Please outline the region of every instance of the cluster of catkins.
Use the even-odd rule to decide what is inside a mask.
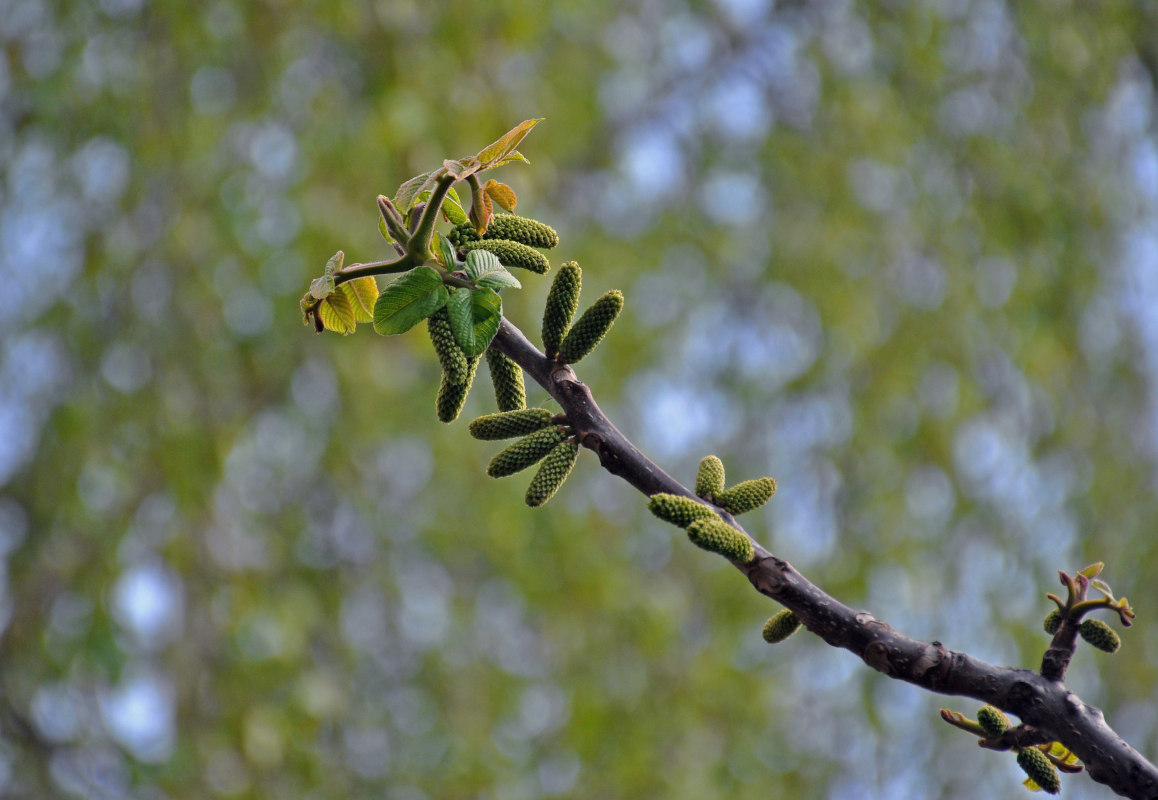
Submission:
[[[494,216],[483,235],[479,236],[471,222],[457,225],[450,233],[448,239],[463,253],[479,249],[486,250],[496,255],[504,266],[522,268],[538,274],[545,274],[550,267],[548,259],[533,248],[550,249],[558,245],[559,239],[555,230],[547,225],[532,219],[511,214],[500,213]]]
[[[558,245],[558,235],[552,227],[535,220],[510,214],[499,214],[493,218],[484,236],[480,238],[469,223],[457,226],[448,238],[464,252],[476,249],[484,249],[494,253],[504,267],[520,267],[541,274],[549,270],[549,261],[533,247],[548,249]],[[474,378],[479,358],[465,355],[454,339],[448,312],[445,307],[427,319],[428,330],[442,369],[442,380],[436,402],[437,415],[440,421],[450,423],[458,417]],[[525,408],[525,385],[521,369],[505,355],[491,348],[485,351],[499,409],[504,412]]]
[[[690,540],[699,547],[721,555],[732,561],[744,564],[751,562],[756,554],[749,538],[727,523],[708,505],[680,495],[658,493],[650,497],[649,509],[659,518],[686,529]],[[696,480],[696,494],[735,516],[762,506],[772,497],[776,489],[775,480],[767,477],[745,481],[724,489],[724,466],[718,457],[710,454],[701,461]]]
[[[520,437],[517,441],[496,455],[488,465],[488,474],[496,478],[509,476],[542,461],[541,466],[528,487],[524,502],[531,507],[541,506],[551,498],[569,475],[579,453],[575,435],[565,418],[554,416],[548,409],[532,408],[487,415],[473,421],[469,429],[472,436],[486,441]],[[561,363],[574,363],[590,353],[606,334],[622,309],[623,299],[619,291],[608,292],[588,308],[572,326],[581,288],[581,270],[573,261],[561,266],[548,294],[543,319],[542,336],[546,354]],[[501,215],[497,221],[510,215]]]

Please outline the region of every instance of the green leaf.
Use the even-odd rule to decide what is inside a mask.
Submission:
[[[468,290],[461,287],[452,293],[447,304],[447,310],[456,342],[467,356],[478,356],[485,352],[496,333],[502,318],[501,297],[491,289]]]
[[[373,324],[376,332],[383,335],[391,335],[403,333],[432,314],[448,302],[448,293],[438,273],[433,268],[422,266],[403,274],[382,292],[375,303]]]
[[[332,277],[336,272],[342,268],[344,260],[344,252],[340,250],[328,259],[323,273],[328,277]]]
[[[378,228],[380,233],[387,242],[393,243],[394,241],[389,233],[384,219],[380,215],[378,222]]]
[[[469,279],[481,288],[499,289],[507,287],[516,288],[521,288],[521,284],[500,262],[497,256],[487,250],[473,250],[466,254],[466,271]]]
[[[440,232],[437,233],[439,250],[444,266],[447,270],[452,271],[457,270],[457,260],[453,246],[446,236]]]
[[[497,291],[503,288],[521,288],[521,284],[516,277],[500,265],[499,270],[493,273],[489,273],[475,282],[478,287],[492,289]]]
[[[427,182],[431,180],[436,172],[428,172],[416,176],[404,182],[399,188],[393,200],[395,206],[405,215],[426,187]]]
[[[1088,578],[1094,578],[1101,573],[1104,567],[1104,562],[1096,562],[1079,571],[1078,575],[1082,575]]]
[[[311,296],[318,300],[324,299],[335,291],[335,281],[332,275],[324,275],[315,279],[311,283],[309,293]]]
[[[442,206],[443,213],[447,216],[452,224],[456,225],[468,222],[468,217],[454,188],[452,186],[448,191]]]
[[[477,158],[485,170],[497,165],[496,163],[509,156],[514,152],[518,145],[534,126],[541,122],[542,118],[524,120],[490,145],[480,151]]]

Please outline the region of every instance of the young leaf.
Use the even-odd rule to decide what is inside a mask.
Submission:
[[[438,273],[432,268],[423,266],[403,274],[380,294],[374,308],[374,328],[379,334],[390,335],[403,333],[447,303],[448,293]]]
[[[474,250],[467,253],[465,262],[468,278],[478,286],[484,288],[499,289],[507,287],[516,288],[521,288],[521,283],[503,267],[496,255],[486,250]]]
[[[497,203],[508,212],[513,212],[517,204],[517,196],[511,187],[507,185],[491,179],[484,185],[484,191]]]
[[[1078,574],[1090,578],[1095,578],[1100,574],[1104,567],[1104,562],[1096,562],[1079,571]]]
[[[328,260],[325,266],[324,271],[325,276],[332,277],[336,272],[342,268],[344,260],[344,251],[339,250],[332,256]]]
[[[542,118],[524,120],[490,145],[480,151],[477,157],[484,170],[495,166],[497,162],[511,155],[525,136],[529,133],[532,128],[540,122]]]
[[[380,233],[388,243],[394,243],[394,239],[390,235],[384,218],[380,217],[378,221],[378,228]]]
[[[441,209],[444,215],[452,224],[456,225],[468,222],[468,217],[466,212],[463,208],[457,193],[453,187],[448,190]]]
[[[372,322],[374,307],[379,295],[378,286],[373,276],[365,276],[342,284],[339,288],[350,301],[356,322],[362,323]]]
[[[335,291],[335,281],[332,275],[323,275],[313,280],[310,285],[309,294],[314,298],[318,300],[324,299]]]
[[[432,171],[418,175],[404,182],[399,188],[394,199],[394,205],[401,213],[406,214],[422,192],[427,189],[427,185],[437,173]]]
[[[330,295],[322,301],[316,312],[325,328],[332,331],[345,335],[353,333],[356,327],[355,310],[353,303],[344,291],[337,291]]]
[[[457,260],[453,246],[446,236],[440,232],[437,234],[439,251],[444,267],[451,272],[457,269]]]
[[[501,299],[493,290],[487,289],[468,290],[464,288],[455,290],[451,295],[447,307],[452,329],[457,343],[467,356],[479,356],[486,350],[497,331],[502,317]]]

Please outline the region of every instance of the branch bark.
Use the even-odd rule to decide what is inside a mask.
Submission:
[[[1080,758],[1091,777],[1121,795],[1140,800],[1158,800],[1158,768],[1125,742],[1106,722],[1100,710],[1085,703],[1062,683],[1030,670],[997,666],[947,648],[938,641],[926,642],[908,637],[866,612],[854,610],[824,592],[791,566],[753,540],[756,558],[748,565],[736,565],[757,590],[793,611],[806,628],[832,646],[849,650],[871,667],[889,676],[940,694],[967,696],[1017,715],[1023,724],[1012,737],[1023,742],[1059,741]],[[610,422],[597,405],[588,386],[579,381],[573,369],[548,358],[505,318],[491,346],[512,359],[559,403],[583,446],[597,454],[603,467],[648,496],[662,491],[703,501],[646,457]],[[738,530],[748,535],[730,514],[717,507],[719,514]]]

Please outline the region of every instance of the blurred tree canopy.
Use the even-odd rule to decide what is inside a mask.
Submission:
[[[811,636],[769,649],[759,628],[775,607],[646,512],[642,499],[585,460],[548,509],[525,509],[521,487],[484,476],[491,450],[433,419],[438,366],[424,337],[317,336],[303,327],[296,301],[336,248],[359,262],[386,257],[373,198],[448,157],[471,153],[524,117],[547,117],[522,148],[532,165],[503,168],[525,212],[560,229],[555,261],[578,259],[590,294],[621,287],[627,309],[601,350],[578,370],[608,414],[643,450],[688,483],[701,456],[714,451],[736,475],[775,475],[781,492],[748,529],[828,591],[905,631],[1004,665],[1035,667],[1047,642],[1039,627],[1057,571],[1105,559],[1108,578],[1140,613],[1117,658],[1080,651],[1068,682],[1151,760],[1158,754],[1158,536],[1158,121],[1155,92],[1158,15],[1154,3],[972,0],[849,2],[418,2],[414,0],[213,3],[12,0],[0,6],[0,270],[7,299],[0,361],[0,795],[113,798],[970,797],[1019,793],[1013,758],[980,751],[937,721],[938,698],[888,680]],[[506,316],[532,334],[548,280],[527,275]],[[1104,797],[1108,792],[1082,776],[1065,781],[1069,797]],[[494,409],[486,391],[475,390],[463,418]]]

